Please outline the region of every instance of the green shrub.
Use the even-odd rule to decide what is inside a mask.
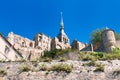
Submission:
[[[80,52],[80,60],[87,61],[92,60],[90,61],[103,60],[109,60],[120,59],[120,54],[118,50],[117,52],[118,48],[117,50],[115,49],[117,51],[113,51],[113,53],[109,53],[99,52]],[[115,52],[116,52],[116,53],[115,54]]]
[[[7,75],[7,71],[5,70],[0,70],[0,75],[4,76]]]
[[[120,49],[116,47],[116,48],[113,49],[113,53],[118,54],[120,54]]]
[[[120,58],[120,54],[110,53],[106,54],[105,53],[103,59],[106,60],[110,60],[119,59]]]
[[[85,61],[90,61],[88,60],[96,61],[97,59],[98,58],[94,55],[92,54],[94,53],[88,52],[81,52],[80,55],[80,60]]]
[[[37,58],[33,61],[31,62],[51,62],[53,60],[49,57],[39,57]]]
[[[96,70],[95,68],[94,72],[104,72],[104,65],[102,64],[98,65],[97,64]]]
[[[98,59],[103,58],[103,57],[105,53],[103,52],[95,52],[90,54],[92,54],[92,55],[98,58]]]
[[[27,72],[31,70],[31,68],[28,64],[24,63],[20,68],[23,72]]]
[[[52,66],[52,70],[54,71],[61,72],[59,71],[64,71],[68,73],[70,73],[72,70],[72,65],[64,64],[56,64]]]
[[[68,60],[64,57],[60,57],[60,60],[59,61],[63,62],[61,61],[66,61]]]
[[[47,57],[46,56],[43,60],[43,62],[51,62],[53,60],[51,58]]]
[[[68,48],[66,49],[61,50],[63,49],[54,49],[50,51],[45,51],[45,53],[44,57],[56,58],[57,56],[57,59],[60,55],[70,52],[72,52],[77,51],[70,48]]]
[[[43,64],[40,64],[39,69],[43,71],[49,70],[46,64],[45,63],[41,63]]]
[[[89,56],[87,55],[83,57],[82,60],[85,61],[91,60],[91,56]]]
[[[48,75],[50,72],[51,71],[48,71],[44,74]]]
[[[82,64],[84,65],[82,66],[95,66],[96,65],[95,61],[91,61],[87,63]]]
[[[42,57],[38,56],[36,58],[29,60],[32,62],[40,62],[41,58]]]

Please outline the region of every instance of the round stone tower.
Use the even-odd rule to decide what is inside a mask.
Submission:
[[[115,48],[116,41],[114,33],[114,31],[108,28],[106,28],[102,33],[102,38],[105,52],[112,52],[113,50],[113,48]]]

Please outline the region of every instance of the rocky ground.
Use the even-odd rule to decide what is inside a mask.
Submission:
[[[120,60],[104,61],[96,61],[95,63],[97,64],[104,65],[104,69],[103,71],[101,70],[95,71],[97,67],[97,66],[90,64],[92,65],[86,65],[86,64],[91,62],[89,61],[76,61],[68,60],[64,62],[60,62],[55,60],[51,62],[3,62],[5,63],[1,62],[0,65],[0,80],[120,80]],[[47,69],[50,67],[55,64],[67,64],[71,66],[72,64],[72,68],[71,72],[59,71],[60,72],[56,71],[54,71]],[[26,65],[27,63],[27,67],[32,68],[31,70],[24,70],[20,67],[23,67],[23,65]],[[39,68],[43,67],[42,68],[42,69]]]

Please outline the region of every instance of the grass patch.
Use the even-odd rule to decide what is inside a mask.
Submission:
[[[116,49],[112,51],[114,52],[110,53],[98,52],[80,52],[79,56],[80,54],[80,60],[85,61],[87,61],[91,60],[92,61],[101,60],[105,61],[103,60],[113,60],[117,59],[120,60],[120,51],[117,47],[117,51]]]
[[[32,67],[27,64],[25,62],[20,68],[21,71],[26,72],[33,70],[30,68]]]
[[[59,58],[60,55],[70,52],[73,52],[78,51],[70,48],[68,48],[66,49],[61,50],[63,49],[54,49],[50,51],[46,51],[44,57],[57,58]]]
[[[49,71],[47,72],[51,71],[55,71],[59,72],[63,71],[69,73],[72,71],[73,65],[65,64],[55,64],[48,66],[44,63],[42,65],[41,63],[39,69],[43,71]]]
[[[64,71],[68,73],[70,73],[72,70],[73,66],[72,65],[64,64],[56,64],[52,66],[52,71],[58,71],[56,72]]]
[[[98,64],[100,65],[97,65],[96,70],[95,68],[94,72],[104,72],[104,65],[102,64]]]
[[[87,63],[82,64],[84,65],[82,66],[94,66],[98,65],[94,62],[96,61],[91,61]]]
[[[0,70],[0,75],[3,76],[7,75],[7,71],[3,69],[4,70]]]
[[[68,60],[64,57],[60,57],[60,61],[59,59],[60,62],[64,62]]]
[[[40,70],[44,71],[49,70],[49,69],[45,63],[41,63],[43,64],[40,64],[39,69]]]

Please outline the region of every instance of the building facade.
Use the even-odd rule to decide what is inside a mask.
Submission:
[[[39,56],[43,56],[45,51],[50,51],[52,49],[62,49],[71,48],[70,41],[68,37],[64,31],[64,24],[62,14],[61,12],[60,25],[60,30],[58,34],[55,38],[51,38],[51,37],[44,35],[46,34],[40,33],[36,35],[35,36],[33,40],[31,40],[27,38],[25,38],[16,34],[15,34],[12,32],[9,33],[7,39],[11,44],[12,45],[13,45],[15,49],[19,51],[23,56],[25,59],[31,59],[29,60],[37,58]]]
[[[82,43],[75,39],[74,41],[73,39],[72,46],[71,44],[72,49],[80,50],[84,49],[87,45],[86,45],[83,43]]]
[[[43,54],[41,50],[35,47],[35,41],[31,40],[27,38],[25,38],[16,34],[15,34],[12,32],[11,31],[8,35],[7,39],[15,49],[21,53],[25,60],[26,59],[34,59],[38,57],[36,56],[42,56]]]
[[[4,36],[0,33],[0,60],[5,60],[6,61],[10,60],[13,61],[20,60],[22,57],[22,55],[14,48]]]
[[[71,48],[81,51],[79,50],[84,51],[94,51],[93,46],[82,43],[77,40],[73,40],[72,44],[70,46],[70,41],[64,30],[64,24],[62,15],[61,13],[60,24],[60,30],[57,36],[53,38],[50,37],[45,35],[46,34],[40,33],[36,34],[33,40],[31,40],[27,38],[25,38],[19,35],[15,34],[12,32],[9,33],[7,38],[8,42],[7,43],[4,42],[6,40],[2,40],[1,39],[1,43],[3,41],[4,45],[5,43],[4,47],[3,47],[5,50],[5,44],[6,45],[8,44],[6,43],[10,44],[8,46],[11,47],[9,46],[10,45],[13,47],[13,55],[15,55],[15,56],[12,57],[10,54],[9,59],[15,58],[13,59],[15,60],[16,58],[15,57],[18,53],[15,52],[14,49],[18,51],[22,56],[24,58],[28,60],[33,60],[37,58],[38,57],[44,56],[44,52],[46,51],[50,51],[52,49],[62,49]],[[116,40],[115,37],[114,31],[108,28],[106,28],[102,33],[102,41],[103,41],[101,46],[99,46],[101,47],[95,50],[97,51],[112,52],[115,47],[116,47],[120,48],[120,40]],[[0,52],[4,54],[6,53],[4,52]],[[2,46],[0,46],[1,48],[2,50]],[[4,51],[3,49],[2,51]]]

